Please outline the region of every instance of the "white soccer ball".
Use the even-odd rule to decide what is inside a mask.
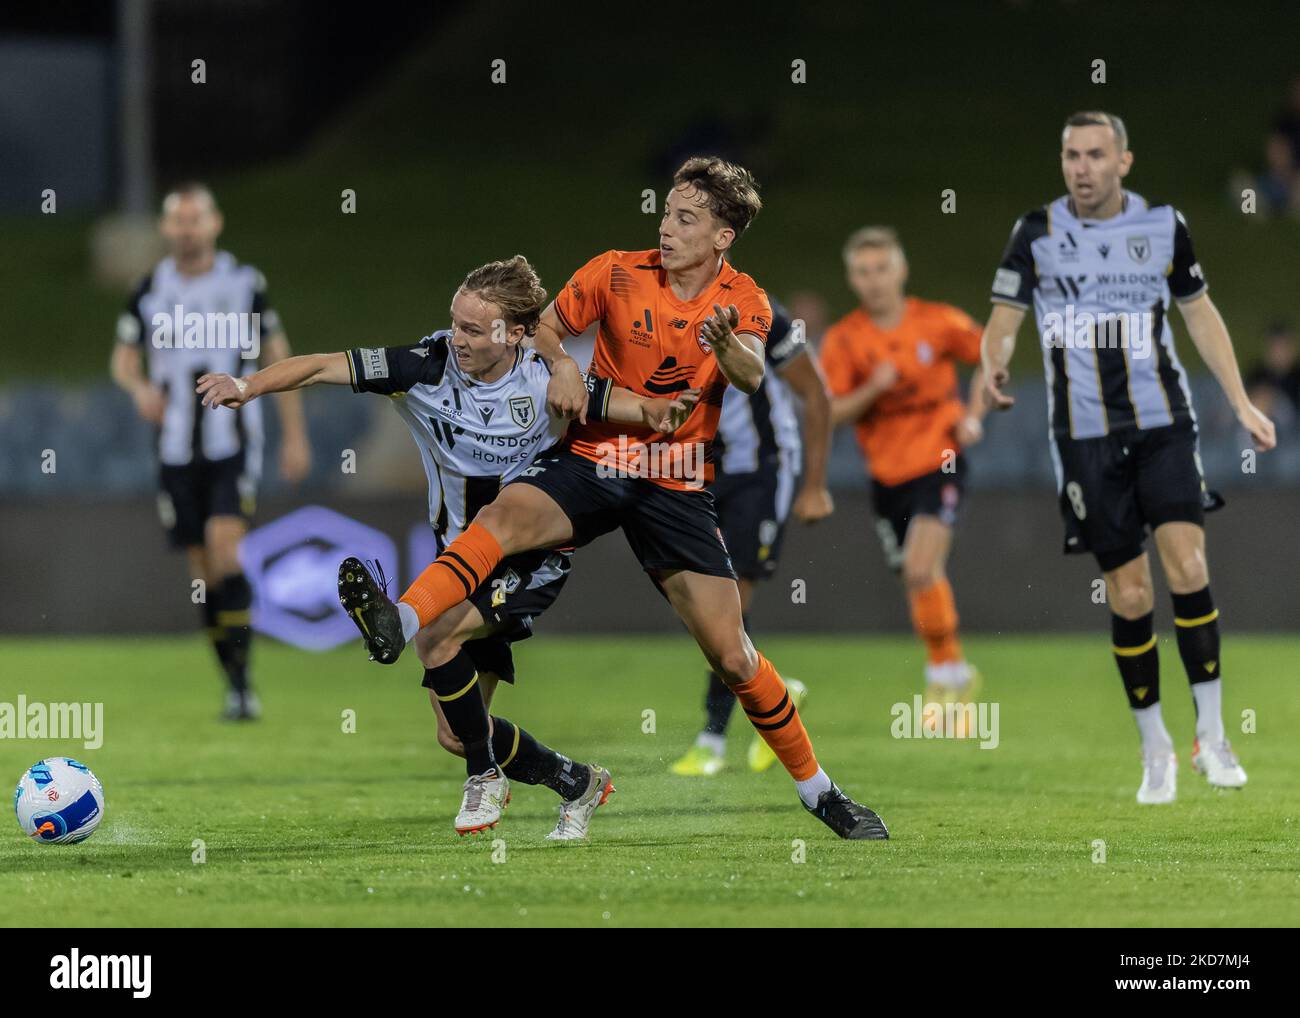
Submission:
[[[102,785],[86,765],[74,759],[63,757],[53,757],[38,762],[22,775],[15,793],[14,807],[20,827],[33,840],[42,844],[71,844],[85,840],[96,830],[106,809]]]

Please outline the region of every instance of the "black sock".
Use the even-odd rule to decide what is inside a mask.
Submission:
[[[531,785],[543,785],[553,790],[565,801],[570,801],[582,795],[588,786],[590,773],[587,767],[574,761],[542,744],[526,731],[506,719],[493,716],[493,747],[505,774],[512,780]]]
[[[724,736],[737,699],[731,690],[715,672],[711,671],[708,674],[705,703],[706,711],[706,724],[703,731],[718,736]]]
[[[735,695],[716,672],[709,671],[705,702],[706,712],[706,722],[704,732],[719,736],[724,736],[736,703]],[[742,622],[746,633],[749,633],[749,618],[743,615]]]
[[[214,590],[209,597],[206,593],[204,602],[200,605],[206,634],[212,645],[215,654],[221,666],[224,675],[226,671],[227,649],[227,637],[224,627],[217,624],[219,594]]]
[[[1115,657],[1130,705],[1134,710],[1149,707],[1159,701],[1159,667],[1158,652],[1153,629],[1153,612],[1135,620],[1127,620],[1112,612],[1112,638]]]
[[[223,661],[230,686],[234,691],[245,692],[248,688],[248,669],[251,650],[251,615],[252,588],[243,574],[236,574],[221,581],[217,588],[216,623],[224,632],[225,655]]]
[[[1220,678],[1220,635],[1217,620],[1219,616],[1208,585],[1192,594],[1172,594],[1178,648],[1190,683],[1195,684]]]
[[[468,653],[462,649],[450,661],[436,668],[426,669],[426,685],[434,691],[447,724],[463,745],[466,757],[467,774],[471,776],[483,774],[496,765],[489,733],[489,715],[483,701],[475,667]]]

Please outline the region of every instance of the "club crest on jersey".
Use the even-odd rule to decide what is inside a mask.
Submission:
[[[1148,237],[1144,235],[1137,235],[1126,238],[1126,248],[1131,259],[1139,264],[1144,263],[1151,257],[1151,247]]]
[[[923,340],[917,343],[916,352],[918,361],[923,365],[929,365],[933,360],[933,351],[930,345]]]
[[[509,407],[512,420],[521,428],[529,428],[534,422],[536,415],[533,400],[531,396],[526,395],[509,398]]]
[[[706,353],[711,353],[712,349],[711,345],[704,337],[702,327],[700,331],[697,335],[697,342],[702,350]]]
[[[518,573],[512,569],[508,569],[504,576],[493,581],[492,607],[499,607],[504,604],[507,597],[517,592],[521,584],[521,579]]]

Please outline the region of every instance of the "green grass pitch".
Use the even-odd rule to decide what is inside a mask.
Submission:
[[[1165,640],[1162,700],[1181,758],[1178,804],[1144,809],[1133,802],[1140,773],[1136,735],[1102,633],[1095,637],[971,637],[966,649],[985,674],[984,699],[1000,704],[1000,745],[891,738],[891,706],[918,691],[919,652],[908,638],[770,638],[761,644],[780,669],[810,685],[806,719],[821,761],[837,782],[882,813],[894,837],[889,843],[842,843],[801,810],[783,770],[752,776],[743,766],[750,730],[736,717],[726,772],[713,779],[676,779],[665,771],[701,723],[702,664],[686,638],[567,638],[543,634],[518,649],[521,683],[501,689],[495,708],[563,752],[610,766],[619,792],[596,816],[590,844],[554,845],[542,840],[555,821],[554,794],[520,785],[501,825],[488,837],[457,839],[452,829],[463,765],[440,750],[415,661],[384,669],[366,663],[358,646],[316,656],[261,640],[255,669],[267,716],[259,725],[231,726],[216,721],[221,689],[202,639],[4,641],[0,700],[103,701],[104,745],[90,751],[72,742],[0,740],[0,775],[7,782],[44,756],[72,755],[90,764],[105,784],[109,810],[98,833],[79,846],[29,844],[12,818],[0,825],[0,923],[8,925],[658,925],[1295,925],[1300,922],[1300,789],[1295,637],[1232,637],[1225,644],[1225,716],[1251,782],[1240,792],[1213,791],[1189,767],[1193,709],[1175,647]],[[1258,732],[1241,734],[1242,711],[1254,711]],[[344,733],[344,711],[355,711],[356,732]],[[195,839],[203,841],[207,861],[195,863]]]

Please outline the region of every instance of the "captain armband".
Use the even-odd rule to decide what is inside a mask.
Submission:
[[[614,386],[612,380],[591,374],[584,374],[583,378],[588,392],[588,401],[586,419],[590,421],[606,421],[610,397]]]

